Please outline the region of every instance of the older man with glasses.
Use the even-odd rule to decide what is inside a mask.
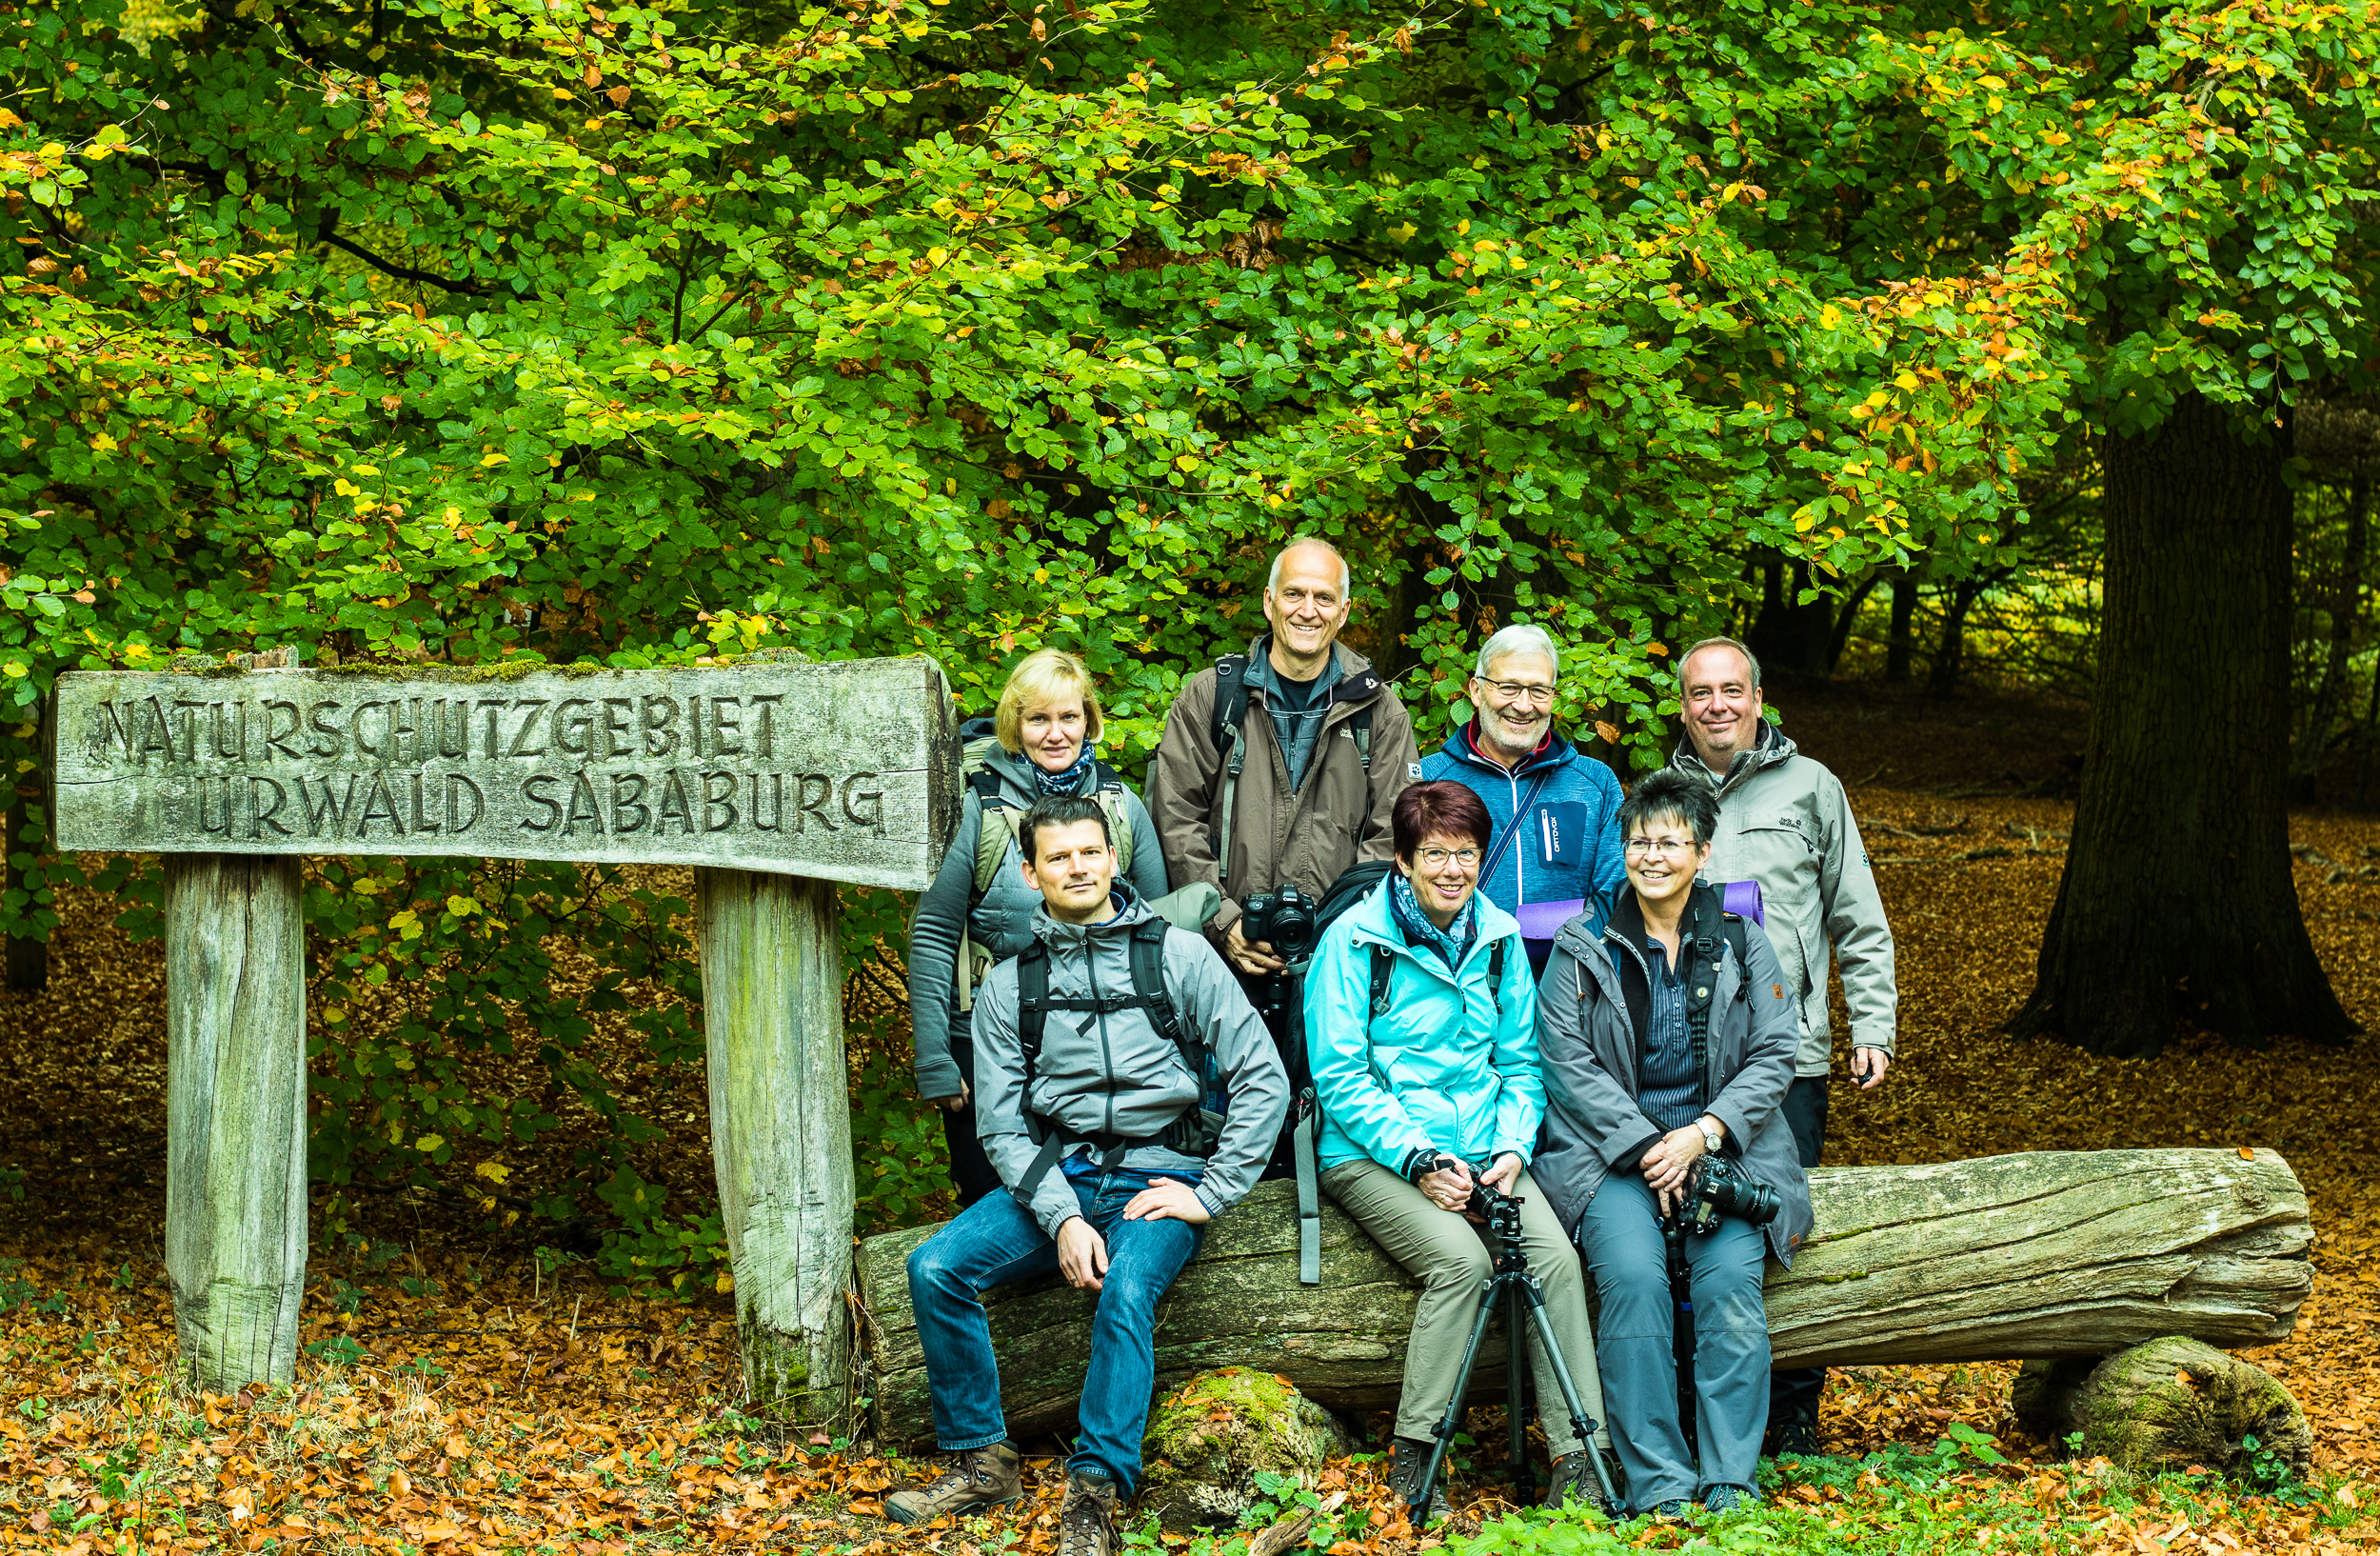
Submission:
[[[1542,972],[1554,937],[1565,921],[1585,913],[1589,934],[1600,934],[1611,895],[1626,878],[1616,820],[1623,795],[1613,771],[1557,732],[1553,714],[1558,694],[1558,650],[1544,628],[1527,624],[1505,627],[1481,646],[1466,688],[1476,715],[1420,766],[1423,779],[1458,781],[1486,804],[1495,828],[1480,867],[1478,893],[1517,918],[1533,969]]]

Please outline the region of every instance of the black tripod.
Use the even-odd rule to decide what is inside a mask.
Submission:
[[[1525,1442],[1527,1365],[1524,1322],[1534,1325],[1562,1394],[1569,1419],[1594,1469],[1605,1514],[1616,1517],[1620,1505],[1593,1439],[1600,1425],[1587,1414],[1555,1334],[1544,1317],[1542,1285],[1531,1271],[1520,1224],[1520,1200],[1475,1181],[1473,1206],[1484,1212],[1496,1249],[1492,1276],[1482,1285],[1478,1310],[1445,1412],[1434,1429],[1436,1443],[1419,1486],[1420,1523],[1426,1525],[1432,1492],[1463,1409],[1465,1395],[1487,1327],[1502,1296],[1506,1311],[1510,1439],[1509,1472],[1518,1502],[1533,1502],[1537,1486]]]

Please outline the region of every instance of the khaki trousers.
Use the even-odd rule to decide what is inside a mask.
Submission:
[[[1423,1289],[1408,1347],[1395,1431],[1400,1437],[1429,1442],[1452,1394],[1483,1285],[1494,1269],[1484,1228],[1435,1205],[1407,1180],[1376,1162],[1364,1158],[1334,1167],[1321,1176],[1322,1188],[1402,1267],[1423,1282]],[[1517,1186],[1531,1269],[1543,1288],[1546,1317],[1589,1417],[1606,1423],[1579,1259],[1553,1211],[1524,1169]],[[1555,1375],[1532,1327],[1531,1351],[1537,1406],[1550,1447],[1557,1457],[1580,1447]],[[1596,1432],[1598,1443],[1609,1446],[1608,1424]]]

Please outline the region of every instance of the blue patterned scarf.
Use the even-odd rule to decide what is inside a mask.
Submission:
[[[1041,796],[1079,794],[1096,761],[1094,749],[1086,742],[1081,748],[1076,762],[1066,768],[1054,773],[1042,768],[1029,756],[1025,757],[1026,765],[1032,769]]]
[[[1456,970],[1478,936],[1477,893],[1467,900],[1448,928],[1441,931],[1421,908],[1409,879],[1400,873],[1390,874],[1390,909],[1409,945],[1434,949],[1451,972]]]

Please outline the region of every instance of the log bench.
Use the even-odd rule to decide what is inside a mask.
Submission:
[[[1817,1226],[1789,1273],[1770,1264],[1765,1301],[1778,1366],[2104,1357],[2149,1339],[2179,1334],[2224,1348],[2268,1345],[2288,1335],[2311,1287],[2309,1202],[2290,1167],[2273,1150],[2172,1149],[2022,1153],[1922,1166],[1818,1168],[1810,1173]],[[1298,1284],[1293,1186],[1272,1181],[1218,1221],[1160,1307],[1155,1346],[1160,1390],[1201,1369],[1237,1364],[1284,1375],[1312,1399],[1338,1409],[1389,1406],[1396,1398],[1418,1287],[1333,1205],[1322,1207],[1322,1284]],[[1088,1351],[1093,1299],[1052,1277],[994,1290],[986,1298],[1012,1433],[1043,1433],[1071,1422]],[[866,1238],[857,1262],[867,1380],[882,1440],[903,1447],[931,1444],[925,1372],[906,1287],[905,1260],[940,1225]],[[1472,1391],[1476,1401],[1501,1400],[1503,1346],[1487,1346]]]

